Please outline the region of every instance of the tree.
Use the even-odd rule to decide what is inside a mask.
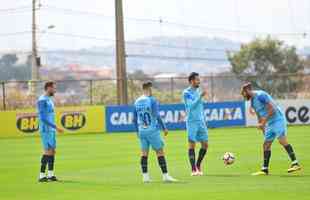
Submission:
[[[15,55],[17,54],[6,54],[2,56],[0,62],[1,66],[11,66],[15,65],[18,60],[17,56]]]
[[[128,74],[128,78],[130,79],[137,80],[149,80],[152,78],[150,77],[146,74],[145,74],[143,70],[136,70],[133,72]]]
[[[228,58],[232,67],[232,71],[240,80],[252,82],[254,86],[261,88],[269,92],[279,98],[283,98],[287,94],[295,92],[302,83],[301,79],[297,79],[290,75],[300,72],[304,69],[304,61],[297,55],[295,46],[288,46],[283,43],[284,42],[268,37],[264,39],[256,39],[248,44],[242,45],[240,51],[235,53],[228,53]]]
[[[0,81],[15,80],[29,80],[31,77],[31,64],[30,60],[32,58],[28,56],[26,62],[22,64],[17,64],[18,58],[16,54],[4,54],[0,59]]]

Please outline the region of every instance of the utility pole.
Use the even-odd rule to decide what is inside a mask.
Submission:
[[[117,83],[117,98],[118,104],[128,104],[127,79],[126,64],[125,42],[124,37],[124,28],[123,15],[123,11],[122,0],[115,0],[115,11],[116,33],[116,61]]]
[[[31,60],[32,58],[31,79],[31,84],[30,86],[32,95],[37,95],[37,82],[39,79],[39,74],[38,63],[37,59],[38,59],[37,55],[37,51],[36,34],[36,0],[32,0],[32,55]]]

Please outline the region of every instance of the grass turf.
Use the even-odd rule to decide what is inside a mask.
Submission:
[[[295,150],[297,156],[304,168],[301,172],[290,176],[286,171],[290,163],[286,153],[278,143],[274,143],[271,160],[271,175],[267,177],[251,177],[250,173],[259,169],[262,160],[261,151],[262,136],[255,128],[237,128],[209,129],[210,148],[204,166],[206,175],[202,177],[191,177],[187,157],[187,149],[186,136],[184,132],[173,132],[165,139],[168,167],[171,175],[179,179],[180,183],[170,184],[162,183],[160,170],[154,153],[151,153],[149,161],[149,171],[154,182],[149,184],[142,184],[139,163],[139,146],[135,134],[105,134],[71,135],[58,137],[58,144],[56,162],[56,174],[63,181],[55,183],[37,183],[39,169],[41,149],[40,137],[33,137],[21,139],[0,139],[0,200],[18,199],[45,200],[72,199],[76,200],[103,199],[114,199],[119,200],[138,199],[168,199],[188,200],[193,199],[210,199],[214,200],[221,199],[247,199],[256,200],[279,199],[283,200],[294,199],[310,199],[310,172],[309,168],[310,162],[310,126],[289,127],[289,139]],[[236,157],[236,163],[228,167],[224,167],[221,157],[226,150],[234,153]]]

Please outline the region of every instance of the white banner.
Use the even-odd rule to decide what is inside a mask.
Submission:
[[[310,125],[310,100],[278,100],[276,101],[279,106],[280,106],[286,117],[288,124],[299,124]],[[250,106],[250,102],[248,100],[246,103],[246,125],[249,126],[256,126],[257,124],[257,119],[256,115],[252,115],[249,111]]]

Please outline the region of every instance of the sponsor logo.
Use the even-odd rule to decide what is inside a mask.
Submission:
[[[64,128],[70,130],[76,130],[80,129],[85,126],[86,122],[86,117],[84,113],[78,112],[67,112],[63,114],[61,118],[61,123]]]
[[[205,104],[204,115],[209,127],[239,126],[245,125],[245,115],[244,102],[220,102],[216,103]],[[134,115],[133,111],[135,107],[131,106],[112,106],[110,107],[106,107],[106,114],[107,119],[106,123],[108,132],[129,131],[133,131],[136,129],[133,123]],[[166,105],[161,105],[159,109],[159,113],[164,122],[167,124],[167,128],[173,130],[181,130],[186,128],[186,113],[183,104],[170,104]]]
[[[112,125],[129,125],[133,123],[133,112],[114,112],[111,114],[110,121]]]
[[[295,122],[300,121],[302,123],[309,123],[310,121],[310,111],[309,107],[303,105],[303,106],[298,107],[292,106],[287,107],[285,111],[285,115],[288,122],[291,123],[297,123]]]
[[[25,133],[32,133],[38,131],[39,127],[39,121],[37,115],[35,113],[31,113],[29,114],[21,114],[17,116],[16,125],[18,129],[19,130]]]

